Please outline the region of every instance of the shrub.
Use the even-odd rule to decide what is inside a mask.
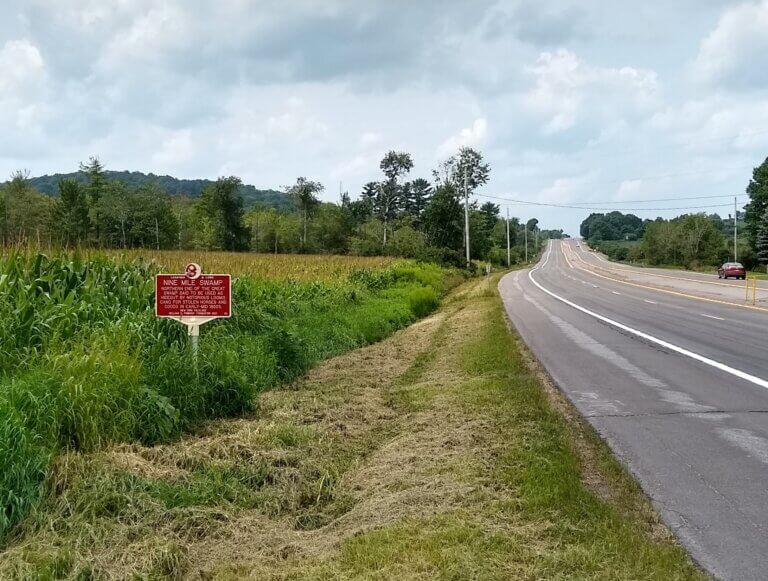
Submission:
[[[439,299],[434,289],[423,287],[415,287],[409,291],[407,296],[410,309],[416,317],[423,317],[433,312],[439,306]]]

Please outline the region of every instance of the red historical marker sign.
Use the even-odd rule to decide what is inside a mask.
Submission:
[[[231,316],[232,305],[231,294],[231,275],[202,274],[198,264],[189,264],[185,270],[185,274],[156,274],[156,293],[155,310],[158,317],[181,319],[186,318],[227,318]]]

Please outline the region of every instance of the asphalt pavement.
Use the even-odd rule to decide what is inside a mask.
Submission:
[[[745,298],[744,281],[719,281],[714,273],[710,276],[676,271],[654,271],[612,264],[575,241],[552,241],[537,267],[505,275],[499,286],[510,320],[559,387],[629,467],[666,522],[702,567],[718,578],[739,580],[768,579],[768,305],[759,292],[755,305]]]

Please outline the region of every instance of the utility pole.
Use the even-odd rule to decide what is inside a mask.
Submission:
[[[471,263],[470,258],[470,244],[469,221],[468,180],[466,166],[464,169],[464,183],[465,205],[465,240],[466,254],[467,268],[469,268]]]
[[[382,248],[385,248],[387,243],[387,219],[389,211],[389,201],[384,198],[383,188],[382,184],[379,184],[379,196],[381,200],[382,208],[384,208],[383,217],[383,223],[384,227]]]
[[[525,237],[525,257],[526,265],[528,262],[528,243],[527,226],[527,222],[524,227]]]
[[[738,262],[737,249],[738,234],[737,219],[738,215],[737,204],[737,197],[734,197],[734,262]]]
[[[509,211],[509,207],[507,207],[506,212],[506,224],[507,246],[507,265],[509,269],[511,267],[510,248],[510,232]]]

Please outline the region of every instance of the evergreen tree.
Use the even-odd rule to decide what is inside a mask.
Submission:
[[[60,204],[60,213],[59,220],[65,244],[82,244],[87,240],[90,229],[89,209],[87,195],[85,191],[75,179],[65,179],[60,181],[58,185]]]
[[[766,265],[768,271],[768,208],[763,214],[761,223],[758,232],[756,240],[757,259],[760,264]]]
[[[379,184],[375,182],[368,182],[364,187],[359,199],[350,203],[350,211],[356,225],[360,225],[366,222],[373,216],[374,210],[375,200],[378,192]]]
[[[483,223],[485,231],[490,232],[495,225],[499,217],[499,213],[500,209],[498,205],[491,202],[486,202],[480,207],[479,211],[482,215],[483,219]]]
[[[86,175],[87,179],[86,191],[88,199],[88,203],[91,213],[90,220],[93,231],[93,237],[96,244],[102,243],[101,235],[102,233],[102,222],[100,201],[106,191],[108,181],[103,164],[100,161],[98,157],[90,157],[88,163],[80,163],[80,171]]]
[[[442,185],[436,189],[425,209],[423,223],[424,230],[427,235],[429,243],[438,248],[445,248],[454,251],[460,251],[463,245],[464,211],[454,187],[450,185]]]
[[[750,200],[746,207],[745,219],[750,240],[754,245],[763,220],[764,212],[768,209],[768,157],[762,164],[753,170],[752,178],[746,189],[747,194],[749,194]]]
[[[432,186],[427,180],[420,178],[403,186],[403,196],[404,200],[403,207],[404,212],[409,216],[417,223],[421,220],[424,211],[432,193]]]

